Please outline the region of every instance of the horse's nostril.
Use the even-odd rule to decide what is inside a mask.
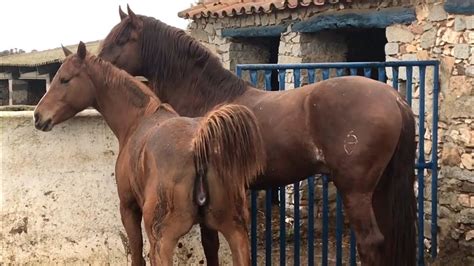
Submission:
[[[39,121],[39,114],[38,113],[34,113],[34,120],[35,122]]]

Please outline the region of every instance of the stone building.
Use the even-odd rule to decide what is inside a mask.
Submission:
[[[64,59],[64,54],[61,48],[50,49],[50,50],[35,52],[9,55],[0,57],[0,105],[36,105],[48,88],[50,83],[61,64]],[[94,53],[98,51],[99,41],[86,43],[88,49]],[[67,46],[70,50],[75,51],[78,46]]]
[[[474,139],[474,1],[469,0],[222,0],[201,0],[191,8],[180,12],[179,16],[192,20],[188,27],[189,33],[218,55],[226,68],[234,70],[237,63],[304,63],[308,62],[361,61],[437,60],[441,62],[440,70],[439,153],[439,178],[438,203],[439,223],[439,261],[463,265],[474,264],[474,168],[473,161]],[[431,147],[431,128],[427,128],[425,145]],[[430,192],[426,191],[425,210],[430,211]],[[427,71],[427,83],[432,82],[433,72]],[[288,74],[287,88],[291,88],[291,75]],[[429,242],[429,230],[425,227],[425,236]],[[399,75],[401,85],[407,75]],[[428,91],[427,98],[432,97],[432,92]]]

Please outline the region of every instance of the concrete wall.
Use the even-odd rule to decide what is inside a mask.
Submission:
[[[0,257],[0,263],[13,264],[36,263],[45,264],[58,263],[123,265],[130,262],[127,252],[128,242],[120,219],[114,173],[114,166],[117,153],[117,141],[101,117],[95,111],[87,110],[69,121],[55,127],[52,132],[45,133],[34,129],[31,111],[9,112],[0,112],[0,159],[1,163],[0,194],[0,215],[1,223],[0,240],[2,249]],[[180,241],[182,247],[175,250],[175,262],[182,265],[198,264],[204,258],[200,242],[199,231],[195,228]],[[230,264],[227,245],[222,239],[221,260],[223,264]]]

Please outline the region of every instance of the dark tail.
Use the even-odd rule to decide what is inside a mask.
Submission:
[[[200,128],[195,136],[193,143],[194,147],[194,160],[197,176],[195,184],[195,200],[199,206],[205,205],[208,200],[207,181],[206,183],[208,165],[212,164],[219,177],[223,179],[224,189],[238,198],[243,189],[247,188],[257,175],[262,172],[266,161],[263,142],[258,124],[255,116],[247,107],[233,104],[228,104],[220,107],[210,112],[202,120]]]
[[[385,236],[385,258],[388,260],[386,265],[409,266],[416,264],[416,201],[414,189],[415,175],[414,169],[415,165],[416,146],[415,135],[415,123],[414,116],[410,108],[404,102],[398,102],[402,118],[402,129],[397,148],[384,174],[388,179],[388,193],[390,221],[391,227],[388,232],[388,236]]]

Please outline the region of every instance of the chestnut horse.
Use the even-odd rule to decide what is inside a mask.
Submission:
[[[221,231],[229,243],[235,265],[250,265],[249,244],[247,229],[248,211],[246,200],[246,187],[264,167],[265,159],[263,144],[255,117],[247,107],[233,104],[225,105],[209,112],[204,118],[181,118],[169,105],[161,103],[148,87],[125,72],[87,52],[85,45],[81,42],[75,55],[63,47],[67,57],[52,81],[50,88],[36,107],[34,115],[36,129],[50,131],[54,125],[66,120],[89,106],[96,107],[119,140],[119,153],[116,164],[116,175],[122,221],[129,239],[133,265],[143,265],[141,224],[142,215],[150,245],[150,260],[153,265],[172,265],[174,248],[179,238],[190,230],[193,224],[203,223],[211,229]]]
[[[415,122],[413,113],[403,98],[389,85],[370,79],[356,76],[335,78],[302,87],[296,90],[277,92],[267,92],[255,88],[224,68],[218,58],[196,40],[181,30],[167,25],[154,18],[135,14],[128,8],[128,15],[119,9],[121,21],[111,31],[103,42],[99,56],[132,74],[146,77],[154,91],[162,101],[169,103],[179,114],[186,116],[201,116],[219,104],[234,103],[245,105],[254,112],[260,125],[267,155],[267,161],[264,174],[251,183],[251,188],[265,188],[289,184],[318,173],[329,174],[342,197],[345,210],[356,236],[359,255],[363,265],[414,265],[416,260],[416,206],[414,190],[415,136]],[[202,239],[208,264],[217,265],[218,238],[216,232],[201,225]]]

